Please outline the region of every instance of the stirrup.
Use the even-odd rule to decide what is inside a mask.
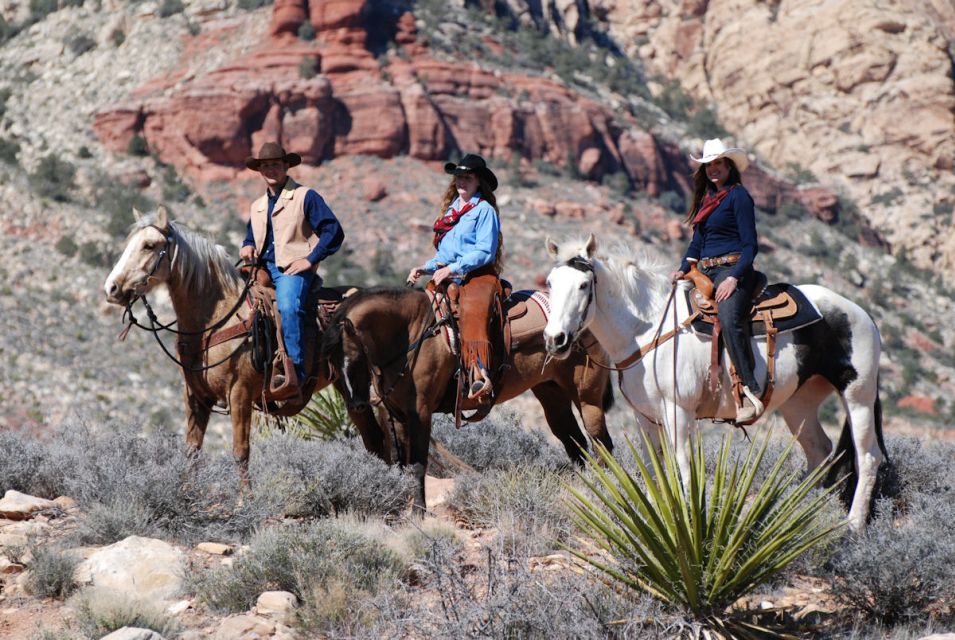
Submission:
[[[469,388],[468,399],[474,399],[490,393],[492,389],[492,384],[490,379],[486,372],[482,368],[479,371],[481,377],[473,382]]]
[[[742,385],[742,392],[745,397],[742,406],[737,407],[736,422],[743,424],[753,422],[760,417],[765,410],[764,406],[760,399],[756,397],[746,385]],[[745,402],[749,400],[749,405]]]

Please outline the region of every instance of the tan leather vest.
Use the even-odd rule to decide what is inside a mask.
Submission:
[[[278,267],[285,268],[297,259],[306,258],[319,242],[319,238],[308,222],[304,212],[304,201],[309,188],[301,185],[289,178],[278,199],[275,204],[272,214],[273,238],[275,249],[275,262]],[[268,199],[266,193],[251,204],[250,215],[256,251],[261,256],[267,231]]]

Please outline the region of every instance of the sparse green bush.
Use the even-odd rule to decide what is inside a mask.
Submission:
[[[0,119],[2,119],[6,112],[6,106],[8,101],[12,94],[12,90],[8,88],[0,89]],[[2,23],[0,23],[0,29],[2,29]],[[0,16],[0,20],[2,20],[2,16]],[[2,42],[1,38],[0,42]]]
[[[318,72],[318,60],[314,57],[306,57],[300,62],[298,69],[300,77],[304,79],[310,79],[315,77]]]
[[[30,10],[30,18],[34,23],[42,20],[51,13],[55,12],[58,8],[58,0],[30,0],[29,6]]]
[[[79,563],[79,557],[68,553],[56,545],[34,545],[31,549],[32,560],[29,564],[28,586],[32,593],[40,597],[62,599],[70,595],[75,589],[77,585],[74,580],[74,572]]]
[[[93,38],[86,34],[79,34],[70,37],[67,41],[66,45],[73,55],[77,57],[95,48],[96,46],[96,42]]]
[[[500,470],[492,470],[481,474],[458,475],[449,505],[461,519],[473,526],[496,529],[505,549],[513,553],[524,553],[528,555],[542,555],[554,552],[556,543],[567,539],[572,528],[569,512],[564,505],[565,498],[561,474],[540,467],[531,466]]]
[[[315,38],[315,30],[310,21],[306,19],[300,26],[297,33],[298,37],[306,41],[313,41]]]
[[[16,141],[0,138],[0,161],[9,165],[16,166],[18,165],[17,155],[20,150],[20,146]]]
[[[58,252],[68,257],[71,257],[75,255],[79,249],[79,247],[71,235],[63,235],[58,240],[55,247]]]
[[[685,211],[686,206],[684,196],[680,193],[676,191],[663,191],[658,198],[660,204],[672,211],[681,213]]]
[[[184,202],[192,193],[190,188],[182,182],[175,170],[173,166],[167,166],[163,172],[162,199],[165,202]]]
[[[166,18],[176,14],[182,13],[185,9],[182,0],[162,0],[158,11],[160,18]]]
[[[40,160],[36,168],[30,175],[30,182],[38,195],[60,202],[70,201],[70,192],[74,187],[75,167],[69,162],[60,158],[53,154],[49,154]]]
[[[164,611],[161,603],[138,599],[127,593],[111,589],[93,587],[79,592],[69,601],[76,613],[78,623],[82,630],[90,637],[100,638],[124,627],[133,627],[152,630],[166,637],[171,637],[178,632],[179,625]]]
[[[0,44],[2,44],[16,35],[20,31],[20,26],[14,23],[8,21],[0,14]],[[0,116],[4,115],[3,114],[2,106],[0,106]]]
[[[371,623],[375,613],[374,608],[363,606],[363,600],[393,587],[406,567],[397,555],[353,522],[333,520],[321,520],[308,524],[271,527],[258,532],[252,539],[248,551],[237,557],[231,567],[219,567],[194,576],[191,587],[200,601],[217,611],[236,612],[248,610],[262,591],[274,589],[285,590],[295,594],[302,604],[299,614],[304,628],[315,631],[346,626],[356,629]]]
[[[127,147],[127,153],[134,156],[144,157],[149,155],[148,143],[142,135],[137,134],[130,138]]]
[[[897,485],[891,497],[880,501],[874,518],[863,535],[845,539],[835,547],[828,566],[832,582],[832,592],[842,606],[860,621],[875,622],[888,627],[932,620],[943,625],[955,622],[955,565],[951,560],[955,555],[955,532],[951,525],[955,515],[955,491],[951,479],[955,473],[955,447],[937,442],[925,447],[912,438],[894,438],[890,444]]]
[[[111,32],[110,36],[110,40],[115,47],[119,47],[125,42],[126,36],[125,32],[121,28],[116,28]]]
[[[92,241],[88,241],[79,246],[79,256],[82,262],[90,266],[103,267],[109,266],[110,258],[109,254],[98,244]]]
[[[619,171],[611,174],[605,174],[602,179],[602,184],[614,191],[622,195],[625,195],[629,193],[631,189],[631,182],[625,171]]]
[[[777,208],[777,215],[784,220],[791,220],[799,222],[804,222],[809,219],[810,215],[807,209],[802,203],[795,201],[786,201]]]
[[[237,0],[237,4],[238,8],[245,10],[253,10],[272,4],[272,0]]]
[[[793,162],[786,163],[786,169],[785,174],[787,178],[796,185],[814,183],[818,181],[814,173],[797,163]]]
[[[533,465],[553,470],[569,468],[570,464],[565,452],[549,442],[544,434],[538,431],[524,429],[514,415],[497,413],[478,423],[465,425],[458,429],[454,427],[453,420],[445,415],[434,415],[432,437],[444,445],[450,452],[478,471]],[[442,476],[441,470],[433,468],[428,472]]]
[[[92,153],[87,146],[83,145],[79,147],[77,152],[77,156],[82,159],[88,159],[93,157]]]
[[[416,483],[410,475],[388,465],[365,451],[357,440],[324,442],[320,440],[305,441],[292,435],[273,433],[257,442],[258,448],[251,461],[250,474],[257,497],[284,509],[286,514],[301,516],[324,516],[350,512],[367,515],[394,515],[403,511],[410,502]]]
[[[96,206],[108,215],[106,230],[114,237],[124,237],[130,225],[134,222],[133,209],[148,211],[155,208],[156,203],[134,186],[124,184],[111,177],[104,175],[99,179],[99,186],[95,189],[94,201]]]

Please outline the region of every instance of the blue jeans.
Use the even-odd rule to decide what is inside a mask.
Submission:
[[[266,261],[265,265],[271,276],[276,289],[276,301],[281,317],[286,351],[295,366],[299,381],[304,381],[304,357],[302,349],[302,343],[306,298],[315,274],[311,270],[292,275],[286,275],[272,261]]]

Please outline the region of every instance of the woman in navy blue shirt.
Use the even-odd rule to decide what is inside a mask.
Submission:
[[[488,332],[491,315],[499,303],[502,292],[499,276],[501,264],[501,237],[499,217],[494,192],[498,184],[497,178],[480,155],[468,154],[460,162],[445,164],[445,172],[453,176],[444,195],[441,211],[433,226],[436,254],[431,260],[410,270],[406,281],[413,285],[423,274],[432,274],[432,286],[445,287],[452,283],[459,285],[459,322],[463,356],[470,374],[469,397],[487,401],[492,399],[491,371],[496,363],[491,362],[492,350]]]
[[[763,411],[760,386],[755,378],[753,357],[749,344],[749,328],[748,315],[755,283],[754,260],[758,250],[753,199],[742,185],[740,175],[749,163],[742,149],[726,147],[719,138],[705,141],[701,158],[690,158],[700,164],[694,175],[694,194],[684,222],[693,228],[693,237],[679,269],[670,275],[675,280],[680,279],[689,271],[691,262],[695,262],[702,273],[711,279],[716,288],[715,296],[721,328],[729,355],[743,384],[742,406],[737,407],[736,421],[740,423],[753,422]]]

